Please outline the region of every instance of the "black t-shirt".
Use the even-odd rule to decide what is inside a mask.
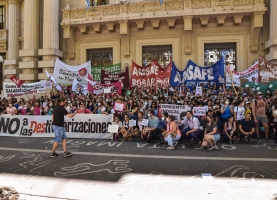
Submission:
[[[67,110],[63,107],[59,105],[56,105],[53,110],[53,114],[54,120],[52,124],[58,126],[63,127],[64,125],[64,116],[68,114]]]
[[[255,128],[255,125],[253,121],[252,120],[246,121],[245,119],[241,119],[243,120],[240,120],[240,125],[242,126],[242,130],[245,132],[249,132],[253,129],[251,128]]]

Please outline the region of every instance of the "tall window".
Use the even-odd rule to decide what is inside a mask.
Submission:
[[[90,60],[91,58],[91,65],[94,66],[109,66],[113,64],[113,48],[102,48],[100,49],[93,49],[87,50],[87,59]]]
[[[224,59],[225,66],[227,66],[229,64],[234,67],[235,70],[236,68],[236,43],[220,43],[216,44],[205,44],[204,47],[204,52],[205,50],[204,57],[204,65],[206,66],[210,66],[217,62],[219,59],[223,57]]]
[[[0,6],[0,29],[4,29],[4,19],[5,21],[4,14],[5,14],[4,11],[4,6]]]
[[[151,63],[154,58],[155,58],[162,67],[166,67],[169,63],[172,58],[172,45],[158,45],[154,46],[143,46],[142,49],[142,60],[143,66],[146,66]]]

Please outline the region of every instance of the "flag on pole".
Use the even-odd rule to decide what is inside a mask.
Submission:
[[[9,80],[14,81],[12,82],[16,84],[19,89],[21,86],[24,82],[25,81],[21,80],[17,79],[17,77],[15,75],[9,78],[11,79]]]
[[[94,85],[91,84],[92,80],[92,78],[91,74],[88,74],[88,80],[87,89],[88,91],[92,91],[92,86]]]
[[[89,9],[91,5],[90,0],[85,0],[87,10],[88,9]]]
[[[163,0],[158,0],[160,1],[160,5],[162,5],[163,4]]]
[[[54,83],[55,86],[58,91],[62,91],[62,90],[61,86],[57,84],[53,76],[50,75],[46,69],[46,74],[50,81]]]

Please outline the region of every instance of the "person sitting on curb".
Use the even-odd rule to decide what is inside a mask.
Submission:
[[[209,150],[218,149],[217,145],[216,147],[216,142],[220,140],[220,135],[217,129],[217,125],[213,117],[211,116],[207,116],[206,118],[208,122],[206,124],[204,134],[204,138],[202,143],[202,147],[205,148],[207,148]]]
[[[160,130],[159,128],[158,130],[159,120],[156,116],[155,118],[155,114],[154,110],[150,110],[148,114],[149,118],[148,119],[148,127],[144,128],[141,135],[142,140],[145,140],[146,138],[147,143],[150,143],[154,140],[158,140],[159,139],[158,137]]]
[[[251,120],[249,119],[251,119],[251,115],[249,113],[247,114],[246,115],[244,120],[243,118],[240,122],[239,127],[240,137],[243,137],[244,139],[244,143],[250,142],[250,137],[255,131],[255,125],[253,121]]]
[[[165,137],[164,135],[165,141],[167,141],[169,146],[168,146],[167,150],[173,150],[178,143],[178,141],[181,137],[181,133],[177,125],[174,121],[175,117],[172,115],[170,115],[167,119],[167,131],[165,133]]]
[[[201,148],[201,142],[200,138],[203,137],[203,132],[204,134],[203,128],[200,124],[200,123],[197,117],[194,117],[192,111],[187,111],[187,115],[186,119],[182,121],[185,127],[189,127],[182,131],[182,135],[188,136],[192,136],[191,137],[196,144],[197,149],[198,148]]]

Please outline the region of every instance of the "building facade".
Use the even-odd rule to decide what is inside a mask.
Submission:
[[[171,58],[180,70],[184,69],[189,58],[201,66],[210,66],[224,55],[226,63],[234,64],[237,71],[245,70],[258,60],[260,54],[270,61],[277,64],[277,0],[165,0],[161,6],[158,0],[91,0],[91,8],[86,8],[85,0],[0,0],[0,54],[4,59],[1,68],[1,83],[13,75],[26,82],[32,82],[47,78],[44,71],[53,72],[55,59],[58,58],[70,65],[79,65],[91,59],[92,66],[104,66],[121,63],[121,68],[130,67],[133,61],[142,66],[147,65],[155,57],[162,66],[166,66]]]

